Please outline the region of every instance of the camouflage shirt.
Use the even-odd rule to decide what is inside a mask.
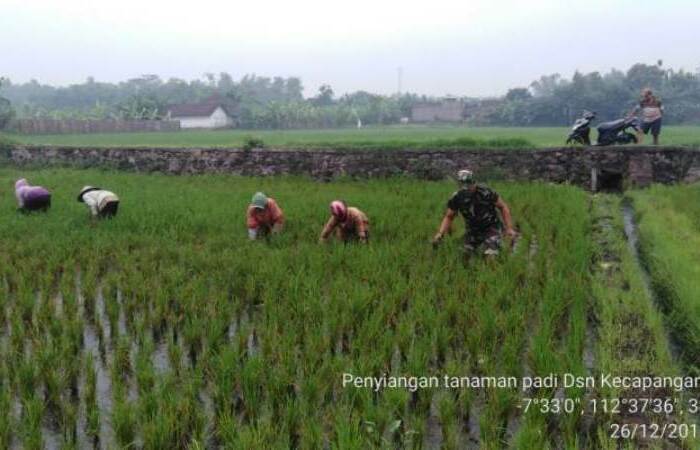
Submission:
[[[499,200],[499,196],[496,192],[485,186],[478,184],[476,190],[472,193],[466,188],[461,189],[453,194],[449,200],[447,205],[449,209],[460,212],[463,216],[471,234],[480,234],[494,228],[501,228],[501,220],[496,210],[496,204]]]

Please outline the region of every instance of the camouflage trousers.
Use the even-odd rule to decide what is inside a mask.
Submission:
[[[475,233],[468,232],[464,235],[464,252],[468,255],[480,252],[480,249],[483,249],[483,255],[490,256],[495,256],[499,254],[502,240],[501,237],[502,234],[500,229],[496,228],[492,228],[481,232]]]

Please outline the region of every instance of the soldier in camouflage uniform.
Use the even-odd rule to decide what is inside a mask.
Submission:
[[[460,170],[456,176],[460,184],[460,189],[453,194],[447,204],[447,210],[441,223],[439,230],[433,239],[433,245],[437,245],[451,228],[452,223],[458,212],[463,215],[467,229],[464,246],[465,254],[469,256],[483,245],[485,256],[494,257],[499,253],[504,224],[506,235],[512,238],[517,234],[513,229],[511,216],[509,208],[496,192],[485,186],[475,183],[472,172],[468,170]],[[500,211],[500,218],[497,210]]]

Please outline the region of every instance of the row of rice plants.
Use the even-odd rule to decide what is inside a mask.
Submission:
[[[624,224],[622,212],[628,200],[612,195],[599,194],[593,197],[591,206],[594,225],[593,241],[596,245],[592,281],[592,319],[596,324],[595,368],[591,373],[597,377],[603,374],[611,374],[615,376],[676,376],[682,373],[673,357],[667,333],[663,323],[663,316],[656,305],[638,257],[632,221]],[[619,442],[611,437],[611,423],[667,423],[677,420],[677,416],[655,415],[648,411],[643,414],[631,414],[623,409],[621,415],[603,411],[591,417],[591,426],[586,430],[589,447],[619,449]],[[633,389],[618,389],[599,386],[590,394],[601,402],[613,399],[637,398],[645,394]],[[640,435],[628,444],[636,446],[649,446]],[[666,395],[673,396],[672,392],[659,392],[652,394],[660,398]],[[659,446],[674,444],[660,441]],[[625,233],[630,233],[631,239],[625,240]]]
[[[700,255],[697,250],[700,246],[700,207],[698,203],[700,196],[700,185],[690,186],[654,186],[650,189],[633,192],[632,197],[637,214],[642,258],[649,270],[653,288],[664,312],[668,318],[667,322],[675,340],[679,344],[678,349],[682,358],[693,373],[697,372],[697,362],[700,356],[700,285],[697,281],[700,277]]]

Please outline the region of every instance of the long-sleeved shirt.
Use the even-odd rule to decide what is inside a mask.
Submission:
[[[50,197],[49,191],[43,187],[39,186],[30,186],[26,179],[19,179],[15,185],[15,193],[19,208],[23,208],[32,201],[45,198]]]
[[[97,216],[107,203],[114,202],[118,202],[119,198],[112,192],[105,190],[93,190],[85,193],[82,197],[85,204],[89,207],[91,212],[93,216]]]
[[[369,223],[367,216],[360,210],[354,207],[348,207],[345,221],[341,221],[335,216],[333,214],[324,227],[321,234],[321,238],[326,239],[336,227],[340,226],[346,234],[352,233],[363,234],[367,232]]]
[[[271,227],[277,224],[284,224],[284,213],[273,198],[268,198],[267,204],[265,209],[259,209],[252,205],[249,205],[246,215],[246,224],[249,229],[256,229],[262,226]]]

